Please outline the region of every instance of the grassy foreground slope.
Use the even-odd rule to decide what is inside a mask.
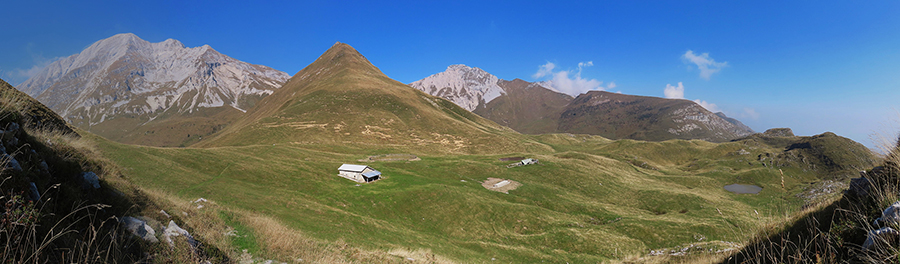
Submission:
[[[541,146],[530,152],[497,152],[486,154],[417,153],[422,160],[406,162],[366,162],[384,173],[385,178],[377,182],[359,185],[335,175],[341,163],[355,163],[369,155],[387,154],[406,149],[386,145],[348,145],[338,149],[320,148],[294,143],[178,149],[132,146],[99,140],[99,147],[122,167],[125,177],[136,184],[188,199],[206,198],[220,205],[273,217],[300,234],[324,241],[339,241],[368,250],[387,252],[426,251],[445,259],[463,262],[513,261],[589,262],[646,255],[650,250],[679,247],[696,242],[717,250],[728,246],[727,242],[743,243],[761,227],[799,209],[807,202],[795,195],[820,179],[821,171],[802,159],[785,159],[779,164],[769,164],[759,158],[786,152],[785,148],[750,140],[722,143],[675,140],[655,142],[624,140],[613,141],[593,136],[555,134],[529,137],[527,141]],[[511,179],[524,185],[506,194],[487,190],[480,183],[489,177]],[[754,184],[764,188],[760,194],[733,194],[721,188],[732,183]],[[538,165],[510,168],[499,157],[524,156],[541,159]],[[777,137],[785,141],[803,141],[811,137]],[[267,247],[267,240],[256,236],[260,251]],[[864,163],[844,164],[848,167],[872,166]],[[304,256],[272,254],[285,259]],[[850,141],[833,135],[835,141]]]

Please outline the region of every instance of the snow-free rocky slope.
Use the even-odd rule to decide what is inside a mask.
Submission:
[[[414,88],[449,100],[474,113],[522,133],[531,134],[556,133],[574,133],[598,135],[612,139],[629,139],[659,141],[671,139],[699,139],[715,142],[727,141],[750,135],[753,131],[736,119],[730,118],[721,113],[712,113],[692,101],[639,96],[593,91],[574,97],[557,92],[542,85],[517,79],[510,81],[503,80],[480,69],[463,65],[451,65],[446,70],[410,84]]]
[[[221,54],[207,45],[189,48],[173,38],[157,43],[150,43],[128,32],[95,42],[81,52],[54,62],[17,87],[54,110],[73,125],[114,140],[131,143],[166,146],[189,144],[219,129],[253,106],[262,98],[272,93],[289,78],[288,74],[265,66],[246,63]]]
[[[498,85],[499,79],[495,76],[486,72],[479,68],[470,67],[460,64],[449,66],[446,71],[432,75],[427,78],[414,82],[410,86],[432,95],[444,98],[470,111],[474,111],[479,106],[491,101],[505,93],[504,89]]]

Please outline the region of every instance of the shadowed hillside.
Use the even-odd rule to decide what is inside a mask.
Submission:
[[[750,134],[752,131],[735,125],[691,101],[619,94],[601,91],[590,91],[575,98],[561,114],[557,131],[571,133],[592,134],[614,139],[626,138],[631,139],[657,141],[671,139],[699,139],[714,142],[722,142]]]
[[[0,242],[0,261],[7,263],[129,263],[144,259],[145,244],[130,236],[118,224],[115,217],[122,215],[138,206],[134,195],[122,193],[105,180],[91,183],[85,173],[105,178],[116,174],[113,166],[95,154],[85,152],[79,135],[69,127],[64,120],[36,100],[0,79],[0,167]]]
[[[552,91],[536,84],[527,82],[520,79],[510,81],[500,80],[497,85],[504,88],[505,95],[498,97],[484,105],[480,105],[473,110],[474,113],[525,134],[556,133],[560,114],[572,100],[570,96]]]

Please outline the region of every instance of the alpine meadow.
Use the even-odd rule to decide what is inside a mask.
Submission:
[[[884,139],[860,140],[860,133],[874,134],[871,121],[891,122],[879,112],[896,104],[896,47],[900,42],[898,4],[842,3],[839,7],[777,3],[555,3],[416,3],[377,5],[350,3],[205,3],[122,5],[56,3],[44,11],[31,4],[13,4],[10,29],[0,29],[13,44],[0,44],[0,127],[0,263],[895,263],[900,255],[900,148],[895,131],[882,133]]]

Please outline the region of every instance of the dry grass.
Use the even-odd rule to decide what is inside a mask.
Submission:
[[[50,210],[58,202],[49,197],[52,190],[44,190],[44,198],[36,201],[29,201],[20,193],[15,193],[11,189],[0,196],[0,239],[3,245],[0,249],[0,262],[5,263],[128,263],[136,261],[133,252],[128,252],[128,247],[140,249],[138,242],[125,235],[125,231],[119,228],[117,218],[102,218],[100,211],[110,207],[102,204],[80,205],[60,217],[55,216],[55,212]],[[6,177],[0,184],[0,188],[8,188],[3,184],[12,177]],[[4,166],[8,160],[3,160],[0,165]],[[0,175],[5,174],[1,169]],[[50,189],[57,189],[56,185]]]

